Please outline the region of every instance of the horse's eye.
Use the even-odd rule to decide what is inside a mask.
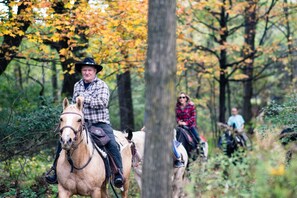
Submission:
[[[61,117],[60,119],[61,123],[63,120]]]
[[[83,120],[79,119],[78,122],[81,122]]]

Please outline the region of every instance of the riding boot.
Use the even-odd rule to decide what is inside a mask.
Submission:
[[[45,177],[46,181],[50,184],[56,184],[58,183],[57,179],[56,170],[57,163],[61,150],[62,150],[61,145],[59,142],[57,148],[54,162],[52,166],[48,172],[47,172]]]
[[[111,157],[111,163],[113,163],[116,167],[114,171],[113,169],[114,174],[114,178],[113,182],[115,186],[115,187],[120,188],[122,187],[124,183],[123,170],[122,164],[122,160],[117,143],[116,142],[111,140],[106,146],[106,148]]]
[[[181,156],[178,150],[177,151],[177,147],[178,147],[180,143],[178,141],[174,140],[173,141],[173,145],[174,161],[174,166],[175,168],[179,168],[184,166],[184,162],[181,160]]]

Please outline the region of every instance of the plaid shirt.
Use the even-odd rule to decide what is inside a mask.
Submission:
[[[105,123],[110,124],[108,107],[109,99],[109,89],[106,83],[98,78],[96,77],[90,84],[86,89],[85,89],[83,80],[78,81],[74,86],[74,91],[72,101],[74,104],[78,96],[83,96],[84,98],[84,105],[83,109],[84,117],[87,120],[92,123],[96,123],[101,122]]]
[[[184,108],[183,109],[180,103],[177,103],[176,106],[176,110],[175,108],[176,114],[176,118],[177,124],[179,120],[180,121],[186,122],[186,126],[190,127],[196,127],[196,110],[195,106],[192,102],[188,102]]]

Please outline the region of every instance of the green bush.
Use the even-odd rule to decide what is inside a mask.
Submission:
[[[0,146],[1,152],[0,157],[0,161],[13,157],[17,155],[31,154],[48,145],[51,143],[56,142],[57,137],[55,135],[54,131],[58,124],[58,120],[61,111],[61,107],[52,105],[50,106],[46,106],[36,107],[27,111],[25,110],[16,114],[12,114],[10,118],[1,122],[0,123],[1,132],[0,137]]]

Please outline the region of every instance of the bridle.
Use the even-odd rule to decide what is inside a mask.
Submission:
[[[71,166],[71,172],[73,172],[73,169],[80,170],[84,169],[90,162],[91,161],[94,154],[94,147],[91,155],[86,163],[81,167],[77,167],[75,166],[71,157],[71,156],[76,149],[78,148],[79,144],[81,144],[83,140],[82,138],[81,141],[77,144],[75,145],[73,149],[72,154],[71,154],[69,149],[67,152],[67,159],[69,163]],[[80,133],[80,137],[82,132],[85,127],[85,125],[82,120],[80,126],[78,130],[74,129],[72,126],[67,125],[61,128],[60,131],[60,135],[62,135],[63,131],[65,128],[69,128],[74,132],[75,136],[74,141],[78,140],[77,139],[77,134]],[[71,114],[79,115],[82,118],[82,115],[78,113],[74,112],[65,112],[60,115]],[[86,131],[87,134],[88,132],[88,130],[84,130]],[[88,134],[87,135],[88,137]]]

